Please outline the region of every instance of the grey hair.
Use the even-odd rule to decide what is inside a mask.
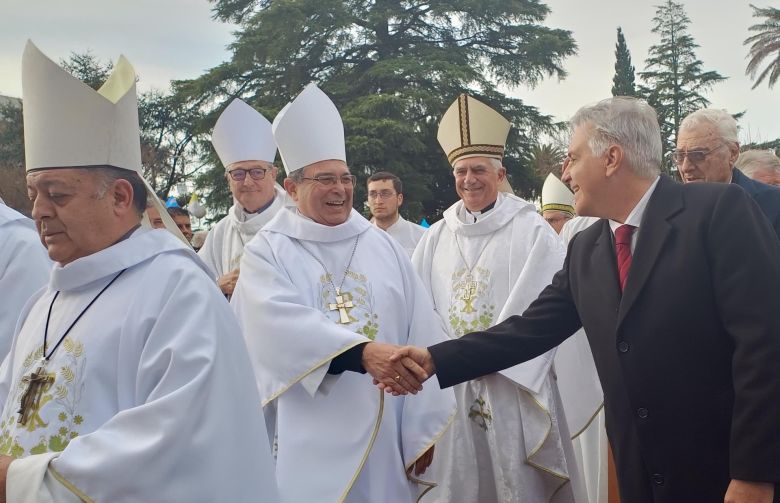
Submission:
[[[736,121],[727,111],[721,109],[705,108],[696,111],[690,114],[683,119],[680,125],[680,130],[688,130],[703,125],[709,125],[715,128],[722,141],[727,142],[739,143],[738,133],[738,129]]]
[[[627,165],[638,175],[644,178],[655,178],[660,172],[662,157],[662,147],[660,129],[655,110],[643,100],[627,97],[614,97],[583,107],[577,111],[570,121],[571,130],[583,125],[592,125],[588,140],[588,145],[594,155],[601,156],[612,145],[619,145],[623,149]]]
[[[503,161],[496,158],[490,157],[486,157],[487,161],[488,159],[488,163],[497,173],[501,168],[505,167],[503,165]],[[458,159],[455,163],[456,164],[462,159]],[[453,164],[453,172],[455,171],[455,167]]]
[[[129,182],[133,190],[133,205],[140,217],[148,206],[149,202],[147,196],[146,188],[144,183],[140,176],[135,171],[109,166],[103,166],[95,168],[82,168],[86,171],[96,177],[99,184],[98,191],[96,195],[98,199],[103,198],[111,185],[118,180],[125,180]]]
[[[297,183],[301,183],[303,182],[304,174],[304,170],[303,168],[292,172],[288,174],[287,178],[291,179],[293,182]]]
[[[768,170],[780,176],[780,158],[771,150],[746,150],[740,154],[735,164],[737,168],[741,170],[746,176],[752,177],[757,171]]]

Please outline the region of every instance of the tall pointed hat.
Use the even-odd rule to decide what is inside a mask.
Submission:
[[[22,75],[25,154],[27,171],[67,168],[89,168],[112,167],[136,172],[144,182],[149,200],[157,209],[168,230],[187,243],[185,239],[148,182],[142,177],[138,111],[134,69],[125,57],[120,55],[111,74],[97,92],[55,63],[28,40],[23,54]],[[148,218],[145,214],[143,221],[148,225]]]
[[[261,114],[252,107],[236,97],[225,109],[219,117],[212,132],[212,143],[222,163],[225,168],[236,162],[251,160],[258,160],[273,163],[277,148],[273,136],[270,122]]]
[[[458,159],[472,157],[483,157],[503,159],[507,137],[512,124],[500,114],[483,103],[466,94],[461,94],[452,104],[444,114],[439,125],[437,138],[449,161],[453,166]]]
[[[278,113],[273,122],[272,131],[287,174],[294,172],[316,162],[327,160],[340,160],[346,162],[346,158],[343,123],[340,115],[335,105],[325,93],[312,83],[307,86],[293,101],[289,103]]]
[[[557,177],[551,172],[546,179],[542,189],[542,211],[551,210],[561,211],[575,216],[574,201],[574,195],[570,189]]]

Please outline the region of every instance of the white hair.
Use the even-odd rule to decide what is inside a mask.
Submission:
[[[738,134],[738,129],[736,121],[727,111],[721,109],[705,108],[696,111],[690,114],[683,119],[680,125],[680,130],[689,130],[702,125],[708,125],[714,127],[722,141],[727,142],[739,143]]]
[[[627,164],[636,174],[644,178],[654,178],[660,173],[662,158],[662,147],[660,129],[655,110],[643,100],[627,97],[614,97],[580,108],[569,122],[572,129],[585,125],[591,125],[588,140],[588,145],[594,155],[601,156],[612,145],[619,145],[623,150]]]
[[[736,162],[736,167],[742,171],[747,176],[752,178],[756,172],[765,170],[780,175],[780,158],[771,150],[748,150],[741,153]]]

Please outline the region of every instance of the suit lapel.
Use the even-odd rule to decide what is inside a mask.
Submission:
[[[620,302],[619,280],[618,275],[616,254],[613,239],[608,220],[602,219],[598,224],[602,226],[602,230],[598,238],[595,242],[592,256],[593,266],[596,276],[599,280],[595,282],[601,291],[603,301],[605,306],[617,306]]]
[[[638,238],[632,260],[631,267],[619,309],[617,326],[619,326],[637,299],[652,270],[656,263],[666,241],[672,231],[672,226],[667,219],[683,208],[682,194],[671,180],[662,175],[654,192],[649,201],[641,224]]]

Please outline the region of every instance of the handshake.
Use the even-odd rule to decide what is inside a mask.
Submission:
[[[398,346],[390,344],[372,342],[365,345],[362,357],[362,364],[365,369],[373,378],[373,383],[380,389],[395,396],[411,393],[415,394],[422,389],[422,383],[435,373],[435,369],[432,357],[427,349],[413,346]]]

